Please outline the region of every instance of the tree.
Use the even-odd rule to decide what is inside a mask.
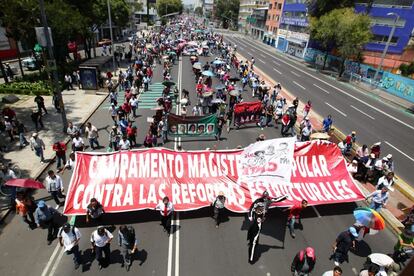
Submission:
[[[194,12],[195,12],[196,15],[201,16],[203,15],[203,8],[201,7],[197,7]]]
[[[356,1],[354,0],[308,0],[307,2],[308,12],[310,16],[319,18],[320,17],[335,9],[337,9],[349,7],[353,7]]]
[[[183,9],[183,5],[181,1],[182,0],[158,0],[156,4],[158,14],[160,17],[168,14],[175,13],[182,13]]]
[[[321,16],[319,19],[315,17],[311,18],[310,25],[311,34],[313,39],[319,42],[324,49],[326,53],[323,69],[324,69],[327,56],[331,48],[335,47],[338,51],[343,61],[340,70],[340,76],[342,75],[344,67],[345,60],[351,58],[360,60],[363,45],[370,41],[372,34],[370,28],[370,19],[367,15],[361,14],[356,14],[352,8],[344,8],[342,9],[335,9],[326,14]]]
[[[228,25],[228,23],[232,24],[234,26],[232,27],[237,27],[238,21],[239,10],[240,2],[239,0],[217,0],[216,5],[215,14],[215,18],[221,21],[222,21],[223,25]]]

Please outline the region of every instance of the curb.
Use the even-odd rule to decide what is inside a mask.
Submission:
[[[395,235],[399,235],[404,227],[400,221],[387,209],[382,209],[380,212],[390,229]],[[400,179],[396,179],[394,186],[405,196],[411,201],[414,202],[414,189],[410,186],[404,181]],[[256,66],[255,67],[254,71],[263,77],[267,81],[273,84],[275,80],[269,76]],[[332,134],[336,139],[341,140],[345,139],[346,136],[340,131],[336,130]],[[362,186],[359,181],[355,180],[354,181],[358,186],[365,194],[369,194],[369,191]],[[293,94],[287,90],[282,88],[281,92],[287,95],[291,98],[294,98]],[[313,112],[312,117],[317,119],[321,117],[317,112]],[[241,57],[241,61],[245,59],[245,57],[238,53],[236,53],[236,56]],[[364,204],[367,204],[367,201],[365,199]],[[355,151],[355,146],[353,146],[353,151]],[[296,129],[298,128],[296,125]],[[353,144],[356,145],[356,143]]]
[[[94,107],[91,112],[82,118],[80,127],[81,127],[89,120],[99,107],[107,98],[109,94],[108,94],[100,101],[98,101],[96,105]],[[43,174],[54,161],[56,157],[54,156],[53,156],[50,161],[42,166],[35,174],[32,178],[36,180]],[[9,208],[0,219],[0,223],[4,221],[7,216],[9,215],[12,210],[13,209]],[[65,138],[67,139],[63,142],[67,145],[70,141],[70,138]]]

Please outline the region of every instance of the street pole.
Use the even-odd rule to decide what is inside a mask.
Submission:
[[[112,25],[111,12],[111,8],[109,0],[107,0],[108,15],[109,21],[110,35],[111,43],[111,47],[113,47],[113,48],[111,52],[113,64],[113,69],[114,75],[116,75],[115,58],[114,54],[115,50],[115,46],[113,38]]]
[[[54,89],[55,99],[59,104],[63,127],[63,132],[66,133],[67,125],[67,121],[66,114],[62,94],[60,89],[59,84],[58,76],[56,68],[56,63],[51,42],[45,9],[44,4],[44,0],[39,0],[40,9],[41,15],[41,21],[43,26],[44,32],[45,37],[48,50],[48,54],[49,62],[54,66],[51,68]]]
[[[386,44],[382,54],[380,62],[376,71],[373,80],[375,84],[376,82],[376,80],[381,69],[383,65],[384,60],[389,47],[393,36],[394,35],[398,20],[399,20],[399,15],[393,12],[387,14],[388,16],[392,15],[395,17],[394,22]]]

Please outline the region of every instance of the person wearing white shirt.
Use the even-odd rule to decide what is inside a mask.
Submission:
[[[113,237],[113,236],[106,228],[102,226],[98,226],[97,230],[94,231],[91,235],[91,239],[92,249],[95,253],[96,254],[96,258],[99,264],[99,270],[100,268],[101,270],[104,265],[109,265],[110,259],[110,242],[112,241]]]
[[[129,101],[130,107],[131,105],[132,112],[134,117],[136,117],[136,111],[138,107],[138,100],[136,96],[136,95],[133,94],[133,95]]]
[[[167,232],[169,236],[170,233],[171,223],[172,214],[174,210],[174,208],[172,202],[170,202],[168,196],[164,197],[162,203],[159,203],[155,208],[155,210],[159,210],[161,215],[161,223],[164,229],[164,232]]]
[[[65,198],[65,197],[62,192],[63,190],[63,184],[62,180],[60,176],[55,174],[53,170],[48,170],[48,175],[45,180],[46,184],[46,188],[47,190],[51,195],[55,201],[57,205],[60,205],[61,203],[58,198]]]
[[[342,274],[342,270],[339,266],[335,266],[333,270],[327,271],[322,274],[322,276],[341,276]]]
[[[83,151],[84,147],[84,142],[82,138],[80,137],[79,133],[76,133],[75,136],[72,141],[72,145],[73,151]]]
[[[129,150],[130,148],[130,142],[127,138],[126,136],[123,136],[121,140],[119,142],[119,146],[120,150]]]
[[[89,141],[90,146],[92,149],[93,150],[95,149],[94,145],[96,145],[96,148],[100,148],[100,146],[98,140],[99,136],[98,131],[98,129],[89,122],[86,124],[85,131],[85,132]]]
[[[72,226],[68,223],[65,223],[59,230],[58,234],[57,236],[61,247],[64,247],[65,251],[67,255],[73,254],[73,260],[75,265],[75,269],[78,269],[81,263],[81,255],[79,249],[79,243],[81,236],[79,229],[74,226]]]
[[[384,186],[388,188],[389,190],[394,191],[393,187],[392,187],[394,184],[394,173],[392,172],[388,172],[388,173],[380,178],[379,179],[376,186],[377,190],[383,189],[381,188],[384,187]]]

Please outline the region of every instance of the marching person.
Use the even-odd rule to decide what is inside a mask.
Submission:
[[[91,219],[94,221],[101,222],[103,214],[105,213],[104,209],[100,202],[95,198],[91,198],[90,200],[90,204],[87,206],[86,215],[86,223],[88,223],[92,220]]]
[[[212,204],[212,205],[214,209],[214,214],[213,216],[216,223],[216,228],[218,228],[221,221],[223,210],[224,212],[226,198],[224,195],[224,194],[221,190],[218,195]]]
[[[384,207],[384,209],[386,205],[389,198],[388,188],[387,186],[383,186],[380,190],[376,190],[370,194],[366,196],[366,200],[371,197],[372,197],[370,208],[373,209],[378,212],[379,211]]]
[[[342,274],[342,270],[339,266],[335,266],[333,270],[328,271],[324,272],[325,273],[321,275],[323,276],[341,276]]]
[[[286,196],[282,196],[277,198],[273,198],[269,196],[269,193],[265,190],[260,198],[256,199],[251,205],[249,211],[249,220],[253,222],[258,210],[263,209],[263,221],[265,218],[265,214],[272,203],[274,203],[279,202],[284,200],[288,197]]]
[[[159,210],[161,215],[161,223],[163,227],[164,231],[168,233],[168,235],[170,234],[171,222],[172,216],[174,209],[172,202],[170,202],[168,196],[164,197],[162,203],[159,203],[155,208],[155,210]]]
[[[92,150],[94,150],[96,144],[96,148],[99,149],[100,147],[100,145],[98,141],[99,136],[98,129],[89,122],[86,125],[85,130],[85,134],[86,134],[89,141],[89,144]]]
[[[65,143],[60,141],[56,141],[53,145],[52,148],[54,152],[55,150],[56,155],[57,167],[58,172],[61,168],[62,163],[64,167],[65,164],[66,162],[66,145]]]
[[[351,248],[355,248],[355,240],[358,236],[357,230],[353,227],[350,227],[349,229],[340,233],[336,239],[332,247],[333,247],[333,253],[330,258],[334,260],[335,266],[338,266],[345,261],[349,262],[348,261],[348,253]]]
[[[289,211],[288,220],[288,226],[290,234],[292,238],[295,238],[294,227],[295,229],[295,225],[297,222],[300,226],[301,225],[300,214],[302,211],[302,210],[306,208],[308,204],[308,201],[304,199],[300,202],[302,203],[298,203],[287,209],[285,210],[288,211]]]
[[[67,255],[73,254],[73,259],[75,267],[75,270],[78,269],[81,263],[81,254],[79,250],[79,243],[81,236],[79,229],[74,226],[71,226],[69,223],[65,223],[59,230],[57,236],[61,247],[64,247],[65,251]]]
[[[45,160],[44,158],[44,154],[43,153],[45,149],[45,145],[43,141],[38,135],[37,133],[33,133],[31,139],[30,137],[30,142],[31,150],[34,151],[35,151],[36,157],[37,155],[40,159],[41,164],[43,164]]]
[[[249,240],[249,252],[248,257],[249,255],[249,260],[248,260],[250,264],[254,263],[254,257],[255,249],[259,241],[260,231],[261,233],[262,224],[264,217],[264,209],[263,207],[258,209],[254,212],[256,213],[253,223],[250,226],[248,230],[247,237],[248,242]]]
[[[316,258],[313,247],[307,247],[307,248],[298,252],[295,256],[293,260],[291,265],[291,269],[292,275],[297,276],[308,276],[312,271],[314,268],[316,262]]]
[[[129,271],[131,264],[132,264],[131,255],[135,253],[138,249],[138,241],[136,237],[134,228],[131,226],[122,225],[119,227],[118,236],[118,244],[121,248],[122,246],[123,259],[122,266],[126,265],[125,266],[127,271]]]
[[[37,208],[34,214],[34,216],[37,227],[40,227],[44,229],[46,228],[48,229],[47,240],[47,244],[50,245],[55,237],[57,236],[58,229],[58,225],[57,224],[54,220],[54,215],[59,214],[60,214],[57,210],[52,207],[47,206],[43,200],[40,200],[37,204]]]
[[[113,238],[113,235],[103,226],[98,226],[97,230],[94,231],[91,235],[91,239],[90,239],[92,247],[92,250],[95,254],[97,262],[98,261],[100,271],[104,266],[105,266],[109,265],[110,261],[110,244]]]
[[[65,197],[62,192],[64,189],[62,180],[60,176],[55,174],[53,170],[48,170],[48,175],[45,180],[46,184],[46,188],[53,198],[58,206],[60,206],[63,202],[59,202],[59,198],[63,198],[64,199]]]

